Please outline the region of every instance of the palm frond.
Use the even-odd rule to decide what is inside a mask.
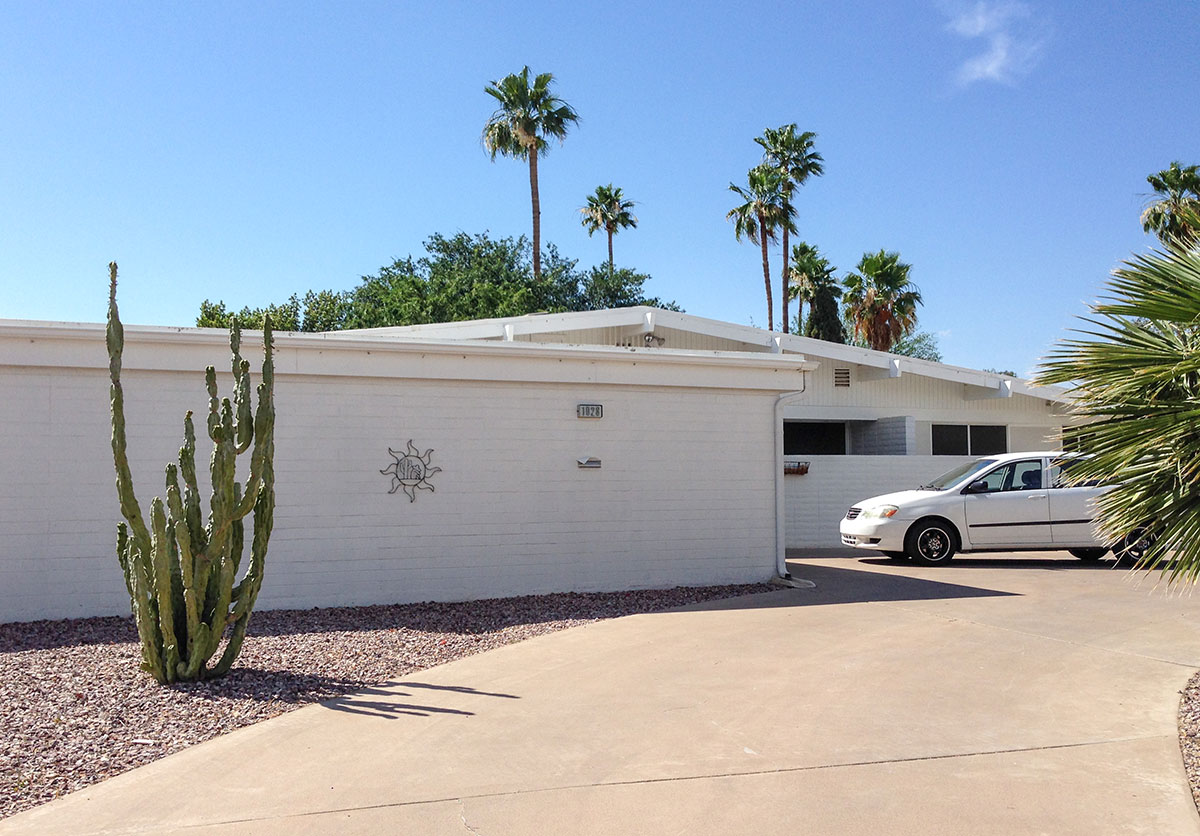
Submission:
[[[1072,399],[1072,412],[1078,423],[1064,430],[1064,444],[1089,455],[1072,467],[1074,478],[1110,480],[1115,484],[1098,502],[1100,528],[1113,540],[1146,527],[1158,536],[1141,564],[1165,569],[1168,582],[1200,578],[1200,325],[1194,311],[1200,295],[1200,272],[1196,253],[1171,250],[1132,258],[1116,270],[1107,285],[1105,301],[1097,303],[1074,336],[1059,342],[1044,361],[1037,381],[1068,385]]]

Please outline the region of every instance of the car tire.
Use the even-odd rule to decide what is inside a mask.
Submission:
[[[928,566],[944,565],[950,561],[956,549],[956,537],[949,524],[938,520],[922,520],[911,526],[905,538],[906,552],[916,564]]]
[[[1132,532],[1124,538],[1120,542],[1113,550],[1118,562],[1127,565],[1136,565],[1141,562],[1146,553],[1154,544],[1154,535],[1147,529],[1142,528]]]
[[[882,553],[891,560],[896,561],[904,562],[909,559],[909,555],[903,551],[883,551]]]
[[[1108,553],[1109,549],[1105,548],[1079,548],[1075,549],[1069,549],[1068,552],[1073,556],[1084,562],[1096,562],[1101,559]]]

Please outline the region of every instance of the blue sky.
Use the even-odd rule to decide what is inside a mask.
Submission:
[[[844,272],[867,250],[899,250],[925,298],[920,327],[937,334],[947,363],[1028,371],[1097,294],[1113,265],[1153,244],[1137,220],[1149,194],[1145,176],[1175,160],[1200,163],[1198,108],[1200,3],[986,2],[693,3],[517,4],[38,2],[7,1],[0,16],[0,317],[76,321],[103,319],[108,260],[121,263],[123,319],[132,323],[192,325],[202,299],[256,306],[313,288],[347,289],[395,258],[418,252],[430,233],[529,234],[528,172],[521,161],[488,161],[479,136],[492,107],[484,85],[523,66],[555,73],[558,93],[578,110],[583,121],[541,165],[543,238],[587,266],[606,258],[603,237],[588,238],[576,211],[597,184],[614,182],[636,201],[640,226],[616,238],[616,262],[652,274],[648,290],[702,316],[763,325],[765,302],[757,247],[736,240],[725,214],[736,202],[728,190],[760,157],[752,138],[788,121],[815,132],[827,171],[797,193],[799,236],[817,245]]]

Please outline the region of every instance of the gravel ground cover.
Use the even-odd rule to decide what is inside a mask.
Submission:
[[[239,727],[446,662],[539,635],[598,620],[770,590],[765,583],[590,594],[571,593],[465,602],[255,612],[238,663],[227,677],[209,682],[161,687],[139,670],[140,652],[132,619],[116,617],[0,624],[0,819]]]
[[[1179,717],[1179,735],[1182,757],[1194,800],[1200,811],[1200,673],[1196,673],[1181,693]]]

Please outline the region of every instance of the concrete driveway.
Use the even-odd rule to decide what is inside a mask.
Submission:
[[[860,558],[796,559],[791,572],[818,583],[816,590],[785,590],[667,613],[631,617],[566,631],[456,662],[320,706],[312,706],[201,745],[0,823],[0,834],[164,833],[239,834],[765,834],[1200,834],[1177,745],[1177,694],[1200,663],[1200,601],[1153,587],[1153,580],[1054,554],[1035,556],[965,556],[938,570]]]

